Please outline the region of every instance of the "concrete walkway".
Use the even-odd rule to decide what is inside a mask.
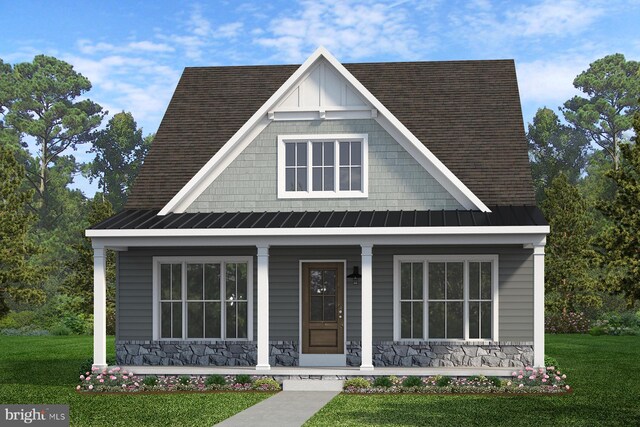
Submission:
[[[340,392],[338,391],[283,391],[221,422],[216,426],[250,426],[299,427],[330,401],[334,397]]]

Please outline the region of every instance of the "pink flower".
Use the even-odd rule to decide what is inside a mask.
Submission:
[[[80,375],[79,379],[80,378],[82,380],[86,377],[84,375]]]
[[[108,378],[111,380],[116,380],[117,378],[117,377],[112,375]]]
[[[116,367],[112,370],[116,372],[117,372],[121,370],[121,368],[120,367]]]
[[[568,390],[571,388],[569,387],[571,386],[567,385],[564,387]]]
[[[519,376],[516,378],[521,379],[523,378],[523,375],[517,375]]]
[[[91,378],[90,377],[86,377],[85,380],[86,381],[90,381]]]
[[[127,378],[128,380],[128,376],[124,375],[123,376],[122,378],[126,380]]]
[[[91,390],[93,389],[93,385],[89,385],[88,389]]]
[[[548,381],[546,380],[548,379],[543,378],[542,381],[543,383]]]
[[[96,367],[92,367],[91,371],[92,369],[92,371],[96,371],[100,369],[101,368]]]
[[[558,376],[556,376],[555,379],[556,381],[560,381],[562,379]]]
[[[535,375],[533,375],[529,376],[530,381],[531,380],[534,380],[536,378]]]
[[[99,381],[100,383],[104,383],[104,379],[100,379]]]
[[[516,371],[512,372],[512,376],[516,376],[518,374],[515,372]]]

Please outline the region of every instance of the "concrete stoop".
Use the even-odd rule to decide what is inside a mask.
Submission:
[[[283,381],[283,391],[335,391],[339,392],[342,391],[344,380],[311,379],[289,379]]]

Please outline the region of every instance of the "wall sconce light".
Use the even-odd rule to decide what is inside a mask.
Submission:
[[[346,277],[349,279],[351,279],[352,283],[354,286],[358,286],[360,281],[361,275],[359,272],[359,268],[358,266],[354,266],[353,268],[353,272]]]

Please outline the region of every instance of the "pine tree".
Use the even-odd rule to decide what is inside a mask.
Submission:
[[[10,309],[7,299],[11,299],[17,302],[27,302],[33,304],[38,304],[44,302],[45,294],[41,287],[44,277],[43,271],[30,262],[30,257],[40,251],[30,239],[29,232],[36,220],[35,216],[27,211],[26,205],[33,196],[33,191],[21,191],[25,173],[24,169],[16,159],[14,150],[5,145],[0,145],[0,317],[6,315]]]
[[[640,114],[636,113],[634,123],[635,137],[633,142],[620,145],[622,160],[619,169],[610,171],[606,174],[616,183],[616,192],[612,201],[603,201],[598,207],[612,224],[605,232],[602,242],[608,275],[607,276],[612,282],[614,291],[624,295],[629,308],[633,308],[636,301],[640,300],[640,131]]]
[[[542,205],[542,209],[550,225],[550,233],[547,240],[546,251],[545,281],[546,301],[547,308],[553,312],[577,312],[589,307],[599,307],[602,303],[599,293],[599,285],[593,273],[596,256],[590,235],[592,224],[586,200],[581,196],[577,188],[571,185],[564,174],[559,174],[546,190],[546,198]]]

